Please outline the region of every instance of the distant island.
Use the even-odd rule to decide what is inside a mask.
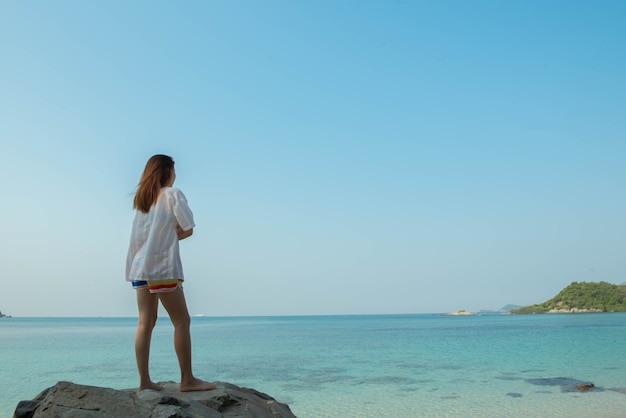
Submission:
[[[446,316],[470,316],[477,315],[477,313],[463,310],[459,310],[457,311],[445,314],[442,315]]]
[[[608,283],[603,282],[573,282],[562,290],[556,296],[549,300],[540,304],[526,306],[510,311],[513,314],[559,313],[615,312],[626,312],[626,284],[617,285]]]

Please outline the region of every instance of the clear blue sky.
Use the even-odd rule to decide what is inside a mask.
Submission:
[[[195,236],[181,243],[188,301],[192,315],[286,315],[443,312],[500,308],[509,303],[524,305],[546,301],[572,281],[626,282],[626,53],[626,2],[620,1],[102,1],[5,1],[0,4],[0,175],[4,181],[0,214],[3,220],[0,238],[0,310],[16,316],[135,316],[134,294],[123,277],[132,216],[132,195],[146,160],[154,153],[172,154],[177,164],[177,186],[185,192],[196,219]]]

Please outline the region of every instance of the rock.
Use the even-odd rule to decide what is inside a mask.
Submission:
[[[295,418],[288,405],[279,402],[265,394],[249,388],[242,388],[232,384],[218,382],[216,390],[199,392],[178,392],[178,384],[171,382],[159,383],[165,387],[162,391],[145,390],[138,393],[135,389],[116,390],[109,388],[81,385],[62,381],[45,390],[32,401],[22,401],[17,405],[13,418],[50,418],[54,417],[83,418],[120,418],[124,417],[177,418]]]
[[[596,386],[592,383],[583,383],[585,384],[580,384],[574,387],[580,391],[587,391],[592,389]]]
[[[35,410],[38,406],[39,402],[35,400],[31,401],[22,401],[18,404],[14,413],[14,417],[21,418],[29,418],[33,416]]]
[[[553,308],[546,312],[547,313],[557,313],[555,314],[563,313],[567,314],[572,313],[572,314],[579,313],[600,313],[605,312],[601,309],[596,309],[592,308],[588,309],[584,308]]]

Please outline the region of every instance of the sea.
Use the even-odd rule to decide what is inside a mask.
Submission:
[[[193,317],[192,324],[194,374],[206,380],[227,382],[261,391],[288,405],[297,417],[309,417],[626,417],[626,313],[511,315],[489,313],[475,316],[447,316],[438,314],[262,317]],[[15,318],[0,318],[0,418],[11,417],[18,402],[36,397],[42,390],[61,381],[123,389],[136,387],[138,382],[133,349],[136,318]],[[156,381],[177,381],[179,372],[173,348],[173,328],[166,316],[159,319],[153,335],[151,358],[151,375]],[[593,384],[591,390],[579,391],[576,385]]]

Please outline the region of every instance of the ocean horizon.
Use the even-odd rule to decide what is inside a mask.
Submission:
[[[575,417],[579,416],[622,417],[626,410],[626,363],[623,358],[623,348],[626,344],[626,313],[507,315],[488,312],[478,316],[447,316],[440,314],[328,315],[304,316],[196,316],[192,318],[192,330],[194,369],[199,378],[254,388],[288,404],[297,417],[437,417],[442,416]],[[18,401],[33,398],[46,388],[62,380],[82,384],[123,389],[136,387],[138,382],[133,347],[137,317],[29,318],[31,317],[0,318],[0,375],[0,418],[11,417]],[[160,317],[153,335],[151,362],[151,374],[156,381],[178,381],[179,375],[173,344],[173,329],[167,317]],[[595,386],[590,391],[579,391],[576,386],[591,383]]]

